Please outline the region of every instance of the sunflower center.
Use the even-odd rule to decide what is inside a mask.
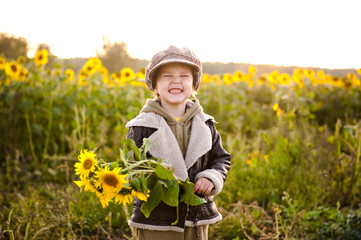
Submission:
[[[83,163],[83,165],[84,169],[88,169],[87,170],[91,168],[93,164],[93,163],[91,159],[86,159]]]
[[[38,59],[40,62],[43,58],[43,56],[41,55],[40,56],[39,54]]]
[[[107,174],[104,178],[104,183],[110,186],[116,186],[118,183],[118,179],[113,175]]]
[[[127,72],[126,74],[125,72],[125,76],[128,77],[131,75]]]
[[[11,65],[11,69],[13,72],[17,72],[17,66],[15,65]]]

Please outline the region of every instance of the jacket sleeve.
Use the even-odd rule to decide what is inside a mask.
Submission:
[[[137,147],[140,148],[142,146],[143,142],[143,136],[142,132],[143,132],[141,127],[130,127],[128,130],[126,137],[128,139],[133,139]]]
[[[137,147],[140,148],[143,144],[143,139],[145,138],[149,138],[157,129],[145,127],[138,126],[134,126],[129,128],[126,137],[128,139],[133,139]]]
[[[211,180],[215,186],[210,195],[215,195],[221,192],[225,180],[226,180],[230,166],[231,155],[223,148],[220,134],[219,134],[214,125],[214,123],[209,121],[209,126],[211,130],[212,136],[212,147],[208,154],[208,159],[206,169],[196,174],[195,181],[201,177],[205,177]]]

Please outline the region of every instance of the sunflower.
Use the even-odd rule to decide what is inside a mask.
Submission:
[[[17,62],[13,61],[12,62],[6,63],[5,67],[5,71],[7,75],[14,79],[18,79],[19,76],[21,71],[21,67],[20,66]]]
[[[73,70],[71,69],[66,69],[65,74],[67,77],[67,79],[65,80],[70,82],[74,81],[75,77],[74,79],[75,74]]]
[[[121,77],[120,73],[116,72],[115,72],[111,74],[111,78],[115,81],[121,78]]]
[[[139,72],[136,74],[136,78],[140,79],[144,79],[145,78],[145,74],[143,72]]]
[[[103,67],[105,66],[100,66],[99,71],[99,72],[103,77],[107,76],[108,78],[109,73],[107,69],[108,68]]]
[[[259,78],[258,82],[261,84],[266,84],[267,80],[267,76],[268,75],[264,74]]]
[[[119,72],[115,72],[111,74],[111,78],[115,84],[116,83],[119,86],[125,86],[125,81],[121,78],[121,74]]]
[[[302,77],[303,73],[303,70],[299,68],[295,68],[293,71],[293,75],[296,76],[294,75]]]
[[[357,71],[358,74],[361,75],[361,69],[360,67]]]
[[[42,49],[38,51],[37,52],[35,56],[35,60],[34,58],[35,63],[37,66],[44,65],[48,62],[48,51],[46,49]]]
[[[287,73],[283,73],[279,75],[278,76],[278,83],[282,85],[286,85],[290,84],[290,77]]]
[[[130,85],[138,87],[146,87],[147,86],[144,81],[138,80],[132,80],[134,81],[130,81]]]
[[[4,58],[0,56],[0,70],[4,70],[5,68],[6,62]]]
[[[60,75],[60,71],[61,70],[57,69],[53,71],[53,75],[56,77],[58,77]]]
[[[89,65],[87,65],[83,67],[84,73],[85,71],[88,75],[92,75],[96,72],[96,68],[94,66],[87,64]]]
[[[102,80],[104,84],[105,83],[107,85],[109,86],[107,87],[112,87],[116,84],[113,83],[115,82],[109,79],[109,78],[104,76]]]
[[[21,81],[25,81],[26,78],[28,73],[26,69],[25,68],[21,68],[21,69],[18,79]]]
[[[232,79],[232,75],[228,74],[230,73],[225,73],[223,76],[223,82],[227,85],[229,85],[233,83]]]
[[[302,79],[302,75],[301,77],[297,76],[294,75],[292,78],[295,83],[297,84],[300,89],[304,87],[305,84],[304,83]]]
[[[116,194],[114,201],[115,203],[122,204],[125,206],[126,204],[130,204],[131,203],[133,199],[133,195],[131,194],[124,194],[118,193],[120,194]]]
[[[24,56],[20,56],[22,57],[17,58],[17,62],[20,64],[22,64],[22,65],[26,63],[26,58]]]
[[[85,178],[81,177],[81,180],[79,181],[74,181],[74,183],[76,183],[82,191],[83,186],[85,191],[95,192],[95,193],[97,192],[96,188],[92,185],[90,181]]]
[[[303,75],[305,75],[307,77],[311,79],[311,78],[315,77],[315,71],[312,69],[303,69]]]
[[[83,69],[81,70],[80,71],[78,75],[78,82],[79,86],[83,86],[87,84],[87,81],[84,79],[88,77],[88,75]]]
[[[318,78],[322,80],[325,78],[325,74],[324,71],[320,70],[319,69],[316,73],[317,77]]]
[[[142,87],[147,87],[147,86],[144,81],[145,76],[142,70],[141,71],[135,74],[135,76],[136,80],[132,81],[130,81],[130,84],[134,86],[140,87],[144,86]]]
[[[123,184],[129,182],[125,179],[126,175],[119,175],[119,170],[122,168],[117,167],[110,171],[108,167],[104,167],[106,168],[95,172],[96,176],[95,177],[99,179],[95,185],[97,188],[101,187],[103,191],[104,194],[118,192],[123,188]]]
[[[87,61],[87,64],[91,65],[96,69],[98,70],[102,66],[101,61],[99,58],[95,57],[91,58]]]
[[[277,83],[277,78],[279,74],[280,73],[276,70],[272,71],[269,75],[269,82],[272,84]]]
[[[256,67],[255,67],[251,65],[248,67],[248,70],[249,74],[253,75],[257,70]]]
[[[277,112],[277,116],[279,117],[282,113],[283,115],[283,112],[281,108],[280,108],[278,103],[275,103],[273,106],[273,110]]]
[[[96,154],[91,151],[88,151],[86,148],[83,152],[81,151],[80,150],[80,155],[78,156],[78,160],[81,161],[74,164],[75,168],[76,174],[82,176],[80,177],[85,177],[89,176],[90,172],[92,172],[94,171],[97,164],[97,162],[95,159]]]
[[[90,58],[84,65],[82,69],[88,76],[91,75],[92,75],[98,71],[102,65],[101,62],[102,61],[98,58]]]
[[[103,208],[106,208],[109,204],[109,203],[115,195],[116,194],[110,193],[106,193],[108,194],[101,193],[97,191],[96,194],[99,199],[101,203]]]
[[[209,81],[210,82],[217,82],[215,83],[219,86],[221,83],[221,82],[218,75],[214,74],[216,75],[211,75]]]
[[[279,104],[277,103],[276,102],[273,106],[273,110],[276,111],[279,109]]]
[[[135,79],[135,74],[133,70],[130,68],[123,68],[121,71],[121,79],[126,82],[132,80],[134,77]]]
[[[240,81],[244,80],[244,74],[240,71],[236,71],[233,75],[232,77],[234,82],[242,82]]]
[[[103,77],[102,81],[109,86],[114,85],[114,82],[112,85],[109,79],[109,73],[107,69],[108,68],[106,68],[103,66],[102,65],[99,69],[99,72]]]
[[[147,201],[147,200],[149,196],[149,191],[150,193],[149,189],[146,196],[143,192],[139,192],[132,190],[131,195],[132,195],[138,198],[139,200],[143,201]]]
[[[201,82],[204,83],[210,83],[210,78],[209,74],[206,73],[202,75]]]

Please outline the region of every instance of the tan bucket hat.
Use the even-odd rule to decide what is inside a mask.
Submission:
[[[202,65],[198,57],[192,51],[187,48],[178,48],[174,46],[169,46],[168,49],[160,51],[153,56],[145,71],[145,81],[149,89],[153,91],[156,85],[156,79],[154,79],[154,75],[157,69],[166,64],[171,63],[183,63],[191,66],[193,70],[193,86],[196,91],[199,87],[202,75]]]

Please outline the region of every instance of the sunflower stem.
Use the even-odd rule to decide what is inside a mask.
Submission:
[[[49,119],[47,132],[46,133],[46,137],[44,147],[43,155],[41,161],[42,164],[43,162],[44,156],[48,155],[47,154],[47,150],[49,143],[50,138],[50,134],[52,126],[53,110],[52,112],[53,104],[54,94],[51,93],[50,97],[50,101],[48,111],[48,119]]]
[[[155,171],[153,170],[135,170],[131,172],[132,173],[127,174],[127,178],[130,178],[134,175],[141,173],[152,173]]]
[[[127,205],[123,205],[123,209],[127,222],[130,220],[130,216],[129,211]],[[135,239],[137,236],[135,228],[131,226],[129,226],[132,236],[132,239]]]
[[[125,172],[129,170],[137,167],[138,166],[143,164],[144,163],[150,162],[152,163],[159,164],[159,163],[153,160],[145,159],[147,160],[143,160],[130,165],[131,166],[129,166],[125,168],[120,170],[119,173]]]
[[[25,115],[25,119],[28,132],[29,141],[32,157],[34,161],[36,164],[37,165],[38,165],[38,161],[36,156],[35,153],[33,142],[31,129],[30,124],[28,112],[26,112]]]

